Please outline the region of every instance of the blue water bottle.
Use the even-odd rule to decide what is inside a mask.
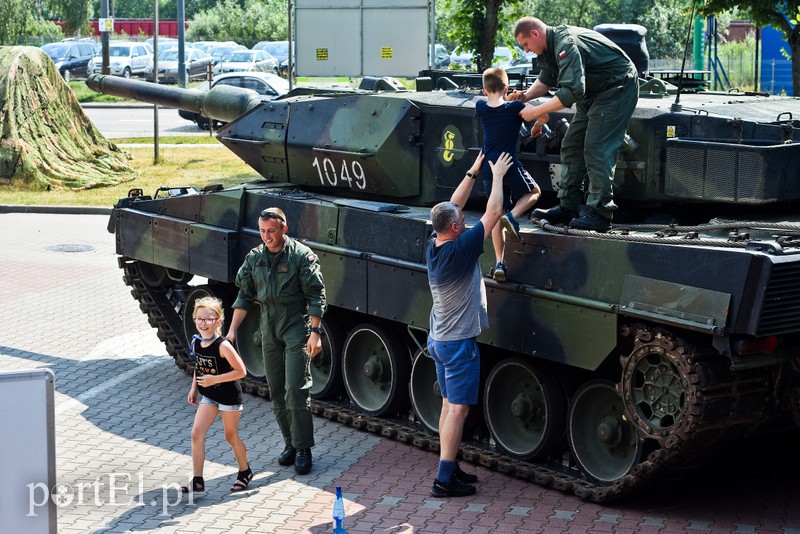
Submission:
[[[344,505],[342,495],[341,486],[336,486],[336,496],[333,509],[333,517],[334,523],[333,534],[346,534],[344,523],[345,516]]]

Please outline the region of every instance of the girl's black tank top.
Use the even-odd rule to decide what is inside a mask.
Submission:
[[[220,336],[209,346],[203,347],[198,339],[193,339],[196,363],[195,370],[196,376],[211,375],[218,376],[234,370],[227,359],[220,354],[219,349],[224,338]],[[240,383],[236,380],[213,385],[209,387],[198,386],[198,391],[204,396],[218,403],[226,405],[235,405],[242,404],[242,391]]]

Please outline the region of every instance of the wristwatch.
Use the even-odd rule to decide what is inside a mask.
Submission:
[[[474,179],[476,178],[476,175],[472,173],[472,172],[468,170],[465,175],[471,178]]]
[[[311,327],[310,330],[320,335],[323,335],[324,333],[324,329],[320,326],[316,327]]]

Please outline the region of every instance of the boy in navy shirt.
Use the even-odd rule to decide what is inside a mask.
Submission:
[[[507,278],[507,267],[504,263],[505,238],[503,231],[514,240],[519,240],[519,224],[516,220],[533,207],[540,197],[541,190],[535,181],[525,169],[517,157],[517,138],[523,121],[519,113],[527,105],[518,101],[506,101],[505,96],[508,90],[508,76],[502,68],[489,68],[483,72],[483,92],[488,99],[476,101],[476,112],[481,122],[483,130],[483,153],[485,157],[482,168],[484,186],[487,198],[490,196],[492,184],[489,162],[496,162],[498,157],[502,153],[510,154],[513,159],[513,165],[505,177],[503,188],[503,209],[506,213],[492,230],[492,238],[497,264],[493,272],[493,278],[499,282],[505,282]],[[540,126],[548,121],[549,117],[545,114],[538,118],[534,127]]]

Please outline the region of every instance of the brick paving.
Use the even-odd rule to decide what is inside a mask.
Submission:
[[[188,482],[191,472],[189,433],[195,409],[184,401],[190,381],[173,363],[121,279],[114,252],[113,236],[105,232],[106,216],[3,213],[0,218],[0,302],[7,319],[0,333],[0,370],[50,368],[55,374],[57,482],[72,493],[72,502],[58,506],[59,533],[122,532],[330,533],[334,487],[341,484],[346,502],[347,532],[446,533],[612,532],[617,533],[800,533],[800,493],[795,485],[800,469],[791,437],[759,439],[720,455],[717,461],[681,482],[665,483],[652,492],[614,505],[598,505],[470,465],[480,478],[478,494],[464,499],[434,499],[428,493],[437,459],[434,454],[316,418],[315,465],[310,475],[300,476],[274,462],[283,445],[267,401],[247,395],[240,429],[256,476],[247,493],[229,494],[237,468],[218,421],[207,436],[206,492],[191,499],[178,495],[176,484]],[[63,252],[56,246],[68,244],[92,247],[86,252]]]

